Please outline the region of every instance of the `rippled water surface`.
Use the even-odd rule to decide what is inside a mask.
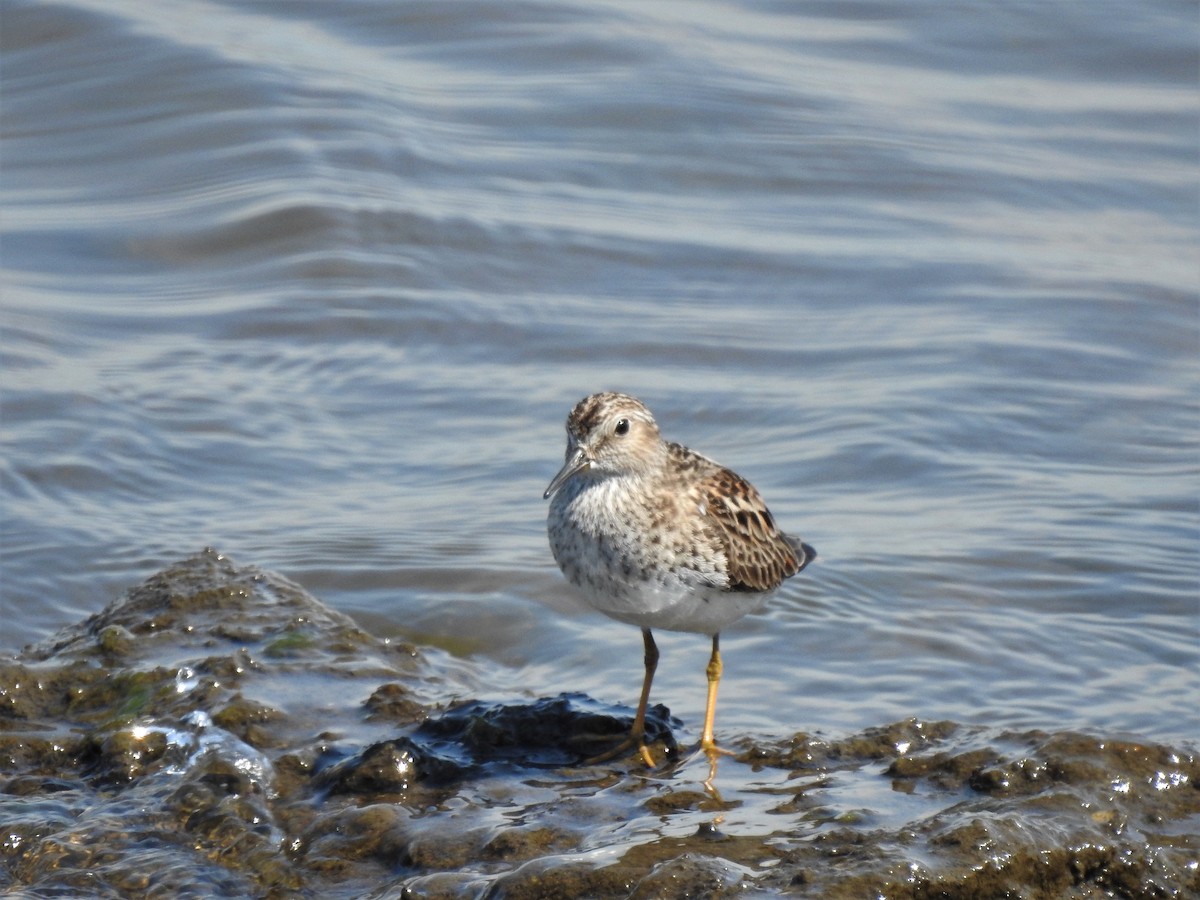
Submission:
[[[693,3],[250,3],[15,0],[2,10],[3,648],[13,651],[91,613],[165,564],[207,545],[292,578],[375,633],[442,647],[469,661],[471,690],[493,698],[583,692],[610,702],[636,700],[642,652],[637,632],[579,607],[554,566],[545,541],[543,489],[561,460],[566,411],[591,390],[626,389],[651,405],[666,435],[722,460],[759,485],[780,522],[818,547],[821,558],[768,607],[725,633],[721,734],[848,733],[913,716],[998,727],[1069,728],[1177,742],[1200,735],[1197,167],[1197,26],[1193,4]],[[698,735],[707,647],[703,637],[665,635],[655,696]]]

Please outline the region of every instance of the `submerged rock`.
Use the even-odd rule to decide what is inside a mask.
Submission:
[[[592,767],[585,762],[626,735],[633,711],[576,694],[520,701],[460,699],[466,690],[432,652],[377,640],[285,579],[233,563],[210,551],[167,568],[94,617],[0,664],[0,890],[41,895],[295,897],[644,897],[764,895],[831,898],[1168,898],[1200,895],[1200,774],[1194,749],[1070,733],[1008,732],[947,722],[899,721],[838,738],[801,734],[743,742],[739,757],[721,762],[720,798],[701,789],[705,758],[677,752],[669,711],[656,706],[647,717],[648,737],[671,762],[648,772],[635,757]]]

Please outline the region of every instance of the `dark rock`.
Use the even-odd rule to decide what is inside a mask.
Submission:
[[[438,717],[428,720],[418,728],[417,735],[457,743],[466,748],[477,762],[502,761],[540,767],[577,765],[628,736],[633,716],[624,709],[606,706],[582,694],[565,693],[528,704],[506,704],[470,701],[454,707]],[[671,716],[666,707],[658,705],[646,710],[646,738],[649,745],[664,745],[670,754],[677,750],[671,730]]]
[[[467,770],[463,765],[447,757],[438,755],[410,739],[404,737],[372,744],[364,750],[320,773],[316,784],[327,786],[332,794],[403,794],[415,786],[442,786],[462,778]]]

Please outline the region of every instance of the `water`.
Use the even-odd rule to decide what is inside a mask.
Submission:
[[[778,738],[800,730],[838,735],[913,716],[993,727],[1068,729],[1186,742],[1200,734],[1200,517],[1198,511],[1197,25],[1192,4],[894,4],[381,3],[17,2],[3,8],[3,530],[1,646],[11,652],[93,612],[156,570],[207,545],[292,578],[375,633],[442,647],[470,665],[450,677],[494,698],[585,692],[610,702],[636,700],[642,650],[636,630],[603,619],[573,602],[545,544],[543,489],[561,462],[564,416],[589,391],[625,389],[649,403],[667,435],[731,465],[761,488],[779,522],[817,547],[821,557],[768,608],[722,635],[726,667],[718,734]],[[707,641],[665,634],[655,694],[698,735]]]

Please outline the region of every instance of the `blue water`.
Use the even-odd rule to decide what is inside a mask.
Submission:
[[[669,437],[725,462],[758,485],[782,525],[817,546],[821,558],[759,614],[723,634],[726,673],[717,728],[725,736],[851,731],[906,717],[1194,740],[1200,728],[1200,370],[1197,23],[1193,4],[694,3],[253,3],[15,0],[3,8],[0,260],[2,270],[2,647],[10,652],[94,611],[161,567],[206,545],[289,576],[376,631],[442,647],[465,660],[462,689],[500,698],[584,690],[606,701],[635,701],[642,653],[637,632],[581,608],[554,567],[545,539],[543,489],[561,461],[565,414],[584,393],[619,388],[645,399]],[[702,637],[664,635],[656,695],[698,735],[707,644]]]

